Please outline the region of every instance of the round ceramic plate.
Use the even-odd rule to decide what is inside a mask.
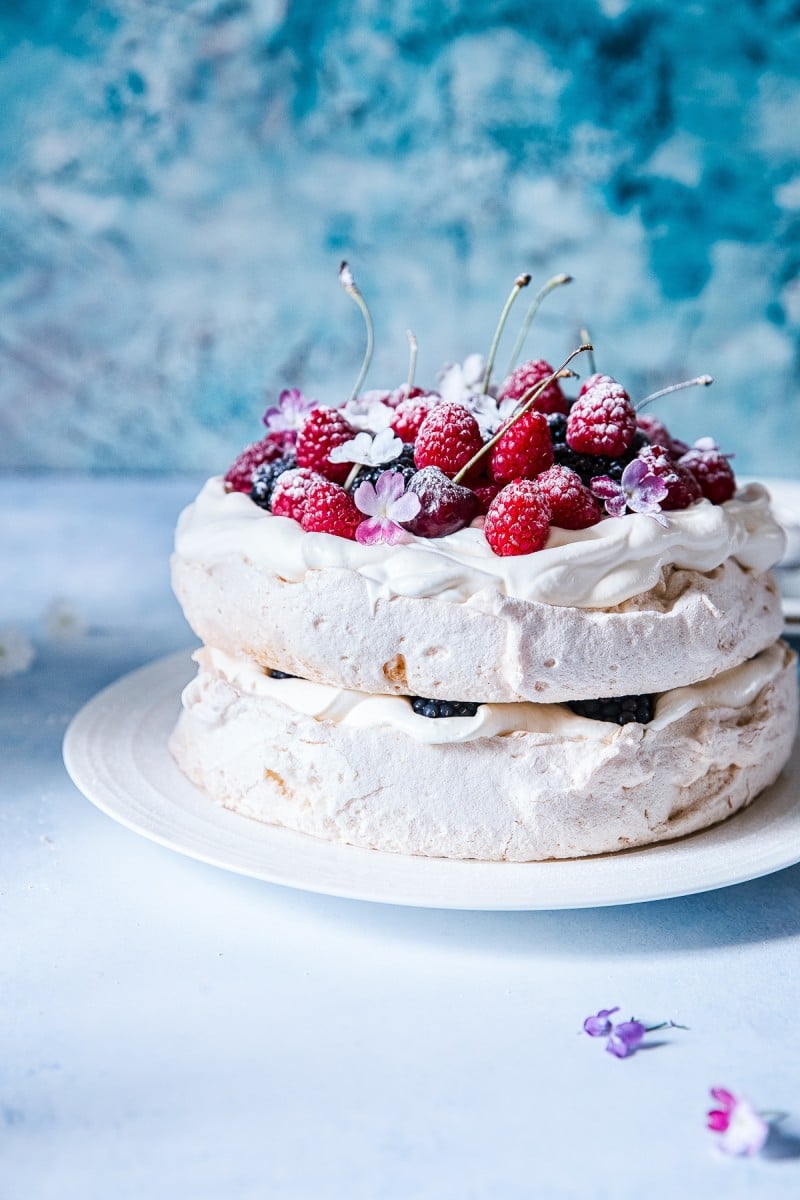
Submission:
[[[179,711],[181,690],[195,672],[187,651],[156,662],[125,677],[98,694],[74,717],[64,741],[65,764],[76,786],[101,810],[139,834],[201,861],[270,882],[343,897],[398,904],[443,908],[502,910],[581,908],[646,901],[711,890],[767,874],[800,861],[800,741],[784,774],[752,807],[713,829],[680,840],[643,849],[584,859],[525,864],[450,860],[398,855],[326,842],[281,828],[262,824],[220,808],[181,774],[168,752],[167,741]]]

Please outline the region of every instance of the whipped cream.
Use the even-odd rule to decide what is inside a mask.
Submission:
[[[417,741],[432,745],[470,742],[482,738],[501,737],[520,732],[534,732],[585,740],[608,741],[621,734],[623,727],[579,716],[563,705],[524,702],[481,704],[473,717],[427,718],[414,712],[408,699],[398,696],[378,696],[299,679],[274,680],[255,664],[210,647],[203,647],[192,656],[203,670],[222,677],[244,695],[269,698],[314,719],[366,730],[387,725]],[[660,731],[699,707],[743,708],[751,704],[762,689],[783,670],[790,652],[785,644],[777,643],[754,658],[708,681],[663,693],[657,700],[654,718],[644,730]],[[220,719],[212,692],[197,678],[185,688],[185,705],[213,723]]]
[[[764,487],[753,483],[721,506],[703,500],[682,511],[668,513],[667,528],[640,513],[605,519],[587,530],[571,531],[552,528],[546,547],[533,555],[496,557],[480,528],[469,527],[439,539],[413,538],[399,545],[366,546],[327,534],[304,532],[296,521],[261,510],[244,493],[226,492],[220,476],[206,482],[196,501],[182,513],[177,526],[175,547],[178,558],[210,564],[237,555],[283,579],[299,583],[311,570],[340,569],[356,572],[366,581],[373,606],[378,599],[434,597],[466,605],[481,593],[495,592],[523,601],[578,608],[611,608],[656,586],[666,566],[709,572],[731,557],[760,575],[781,558],[786,536],[770,512],[769,495]]]

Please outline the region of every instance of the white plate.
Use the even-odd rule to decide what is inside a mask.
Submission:
[[[264,825],[219,807],[180,773],[167,750],[167,740],[179,712],[181,690],[195,672],[187,652],[181,652],[129,674],[94,697],[75,717],[65,735],[64,759],[74,783],[97,807],[135,832],[198,860],[267,881],[331,895],[397,904],[456,909],[513,910],[594,907],[660,899],[706,891],[762,876],[800,861],[800,740],[783,777],[748,809],[715,828],[671,843],[587,859],[524,864],[459,861],[399,855],[333,844],[281,828]]]

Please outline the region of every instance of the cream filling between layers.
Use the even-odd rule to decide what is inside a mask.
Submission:
[[[205,646],[193,655],[201,668],[222,677],[242,694],[273,699],[308,717],[366,730],[379,726],[390,726],[417,741],[432,744],[462,743],[482,738],[505,736],[518,732],[534,732],[584,740],[610,740],[625,727],[581,717],[563,705],[530,703],[482,703],[474,717],[428,718],[415,714],[408,699],[396,696],[376,696],[299,679],[273,680],[259,666]],[[710,680],[661,694],[657,700],[654,718],[643,730],[662,730],[695,709],[703,707],[739,709],[750,705],[760,693],[785,667],[792,653],[786,645],[779,642],[750,660]],[[184,691],[185,703],[196,715],[214,724],[222,715],[201,680],[193,680]]]
[[[208,480],[195,502],[180,515],[174,544],[178,558],[209,565],[235,554],[287,581],[300,582],[310,570],[341,569],[356,572],[365,580],[373,607],[378,599],[434,597],[465,604],[486,590],[524,601],[579,608],[609,608],[650,590],[659,582],[663,568],[670,565],[708,573],[731,557],[760,575],[783,555],[785,535],[771,514],[767,489],[753,483],[721,506],[703,500],[682,511],[668,513],[666,529],[648,516],[633,514],[605,520],[581,532],[552,528],[546,547],[535,554],[503,558],[493,554],[480,528],[469,527],[440,539],[414,538],[398,545],[367,546],[327,534],[304,532],[296,521],[263,511],[243,493],[226,493],[221,476]]]

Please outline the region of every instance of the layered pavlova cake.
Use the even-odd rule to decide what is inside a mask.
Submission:
[[[709,437],[689,448],[648,411],[652,396],[635,404],[620,383],[593,370],[570,400],[565,390],[581,346],[557,371],[540,359],[523,363],[494,388],[492,374],[502,321],[488,356],[445,371],[435,392],[414,386],[414,352],[406,384],[392,392],[362,392],[373,332],[363,300],[345,266],[341,280],[367,317],[368,354],[350,400],[339,407],[321,405],[291,390],[265,412],[266,436],[244,450],[223,478],[211,478],[179,521],[173,565],[174,590],[203,646],[170,747],[181,768],[216,801],[256,819],[354,845],[433,856],[518,861],[580,856],[646,844],[703,829],[745,806],[778,776],[790,753],[798,721],[795,658],[780,640],[781,607],[770,569],[783,552],[783,535],[758,484],[738,491],[729,460]],[[503,318],[528,277],[516,280]]]

